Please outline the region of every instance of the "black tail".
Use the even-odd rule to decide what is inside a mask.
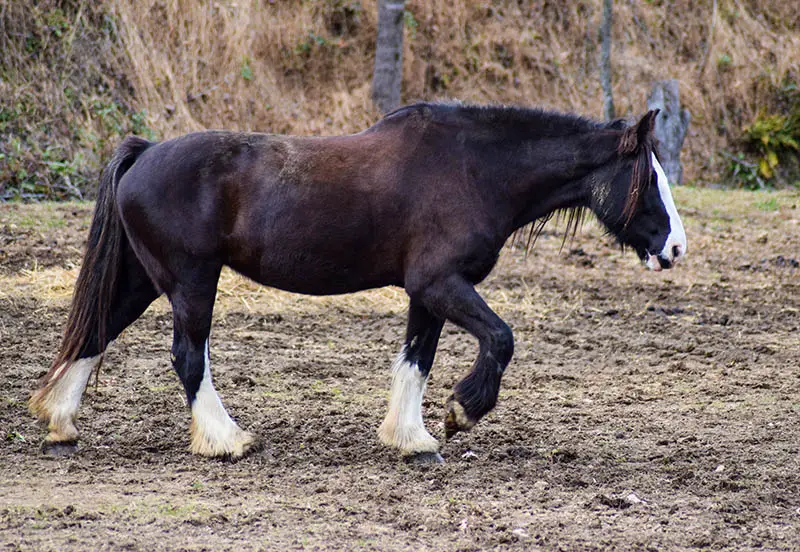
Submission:
[[[42,387],[51,384],[65,374],[69,368],[58,370],[59,366],[81,358],[88,348],[96,346],[98,353],[102,353],[108,344],[107,331],[112,302],[117,288],[120,268],[124,260],[123,256],[127,239],[115,201],[119,180],[143,152],[154,144],[141,138],[131,136],[126,138],[116,150],[101,176],[96,204],[84,258],[74,290],[70,312],[60,349],[48,372],[41,381]]]

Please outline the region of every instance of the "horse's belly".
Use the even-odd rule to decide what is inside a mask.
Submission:
[[[320,251],[307,247],[299,247],[295,249],[280,247],[268,248],[249,259],[229,262],[231,268],[264,285],[292,292],[315,295],[327,295],[349,293],[389,285],[402,285],[402,275],[396,264],[385,257],[381,258],[369,252],[353,250],[341,247],[333,250]]]

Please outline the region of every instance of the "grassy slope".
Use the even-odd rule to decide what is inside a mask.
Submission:
[[[194,3],[165,0],[92,2],[85,0],[0,0],[0,197],[75,197],[92,188],[97,169],[121,136],[131,132],[153,137],[169,137],[199,128],[220,127],[306,134],[328,134],[357,131],[378,118],[368,98],[376,19],[376,0],[361,1]],[[743,128],[759,113],[788,113],[800,104],[796,88],[800,71],[800,17],[791,2],[720,0],[715,12],[710,2],[616,2],[613,53],[615,102],[621,116],[641,113],[654,80],[677,77],[683,100],[693,114],[693,127],[685,147],[686,177],[699,185],[719,182],[731,161],[719,153],[737,151]],[[596,72],[601,1],[522,3],[512,1],[408,0],[403,84],[405,100],[445,98],[546,106],[600,116],[601,98]]]

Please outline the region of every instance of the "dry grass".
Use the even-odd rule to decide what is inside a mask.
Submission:
[[[56,180],[65,194],[76,181],[83,186],[90,172],[79,167],[69,183],[70,167],[53,169],[51,158],[71,163],[79,152],[94,171],[118,135],[149,130],[164,138],[203,128],[229,128],[300,134],[334,134],[361,130],[380,117],[368,99],[376,22],[376,0],[191,2],[184,0],[113,0],[109,2],[0,0],[4,37],[0,94],[17,118],[0,126],[29,136],[26,171]],[[761,111],[780,111],[780,91],[786,83],[800,83],[800,14],[792,2],[729,0],[695,2],[679,0],[668,2],[615,2],[613,62],[614,99],[620,115],[640,115],[655,80],[678,78],[683,99],[694,118],[685,149],[686,179],[697,184],[718,183],[725,163],[718,151],[736,149],[741,130]],[[404,66],[404,100],[456,98],[468,101],[541,105],[600,117],[602,100],[597,73],[601,0],[538,2],[451,0],[408,0]],[[16,182],[19,166],[0,166],[0,176]],[[13,139],[0,140],[8,160],[15,157]],[[51,143],[54,148],[48,159],[43,146]],[[29,36],[36,38],[32,55]]]
[[[169,136],[204,127],[226,127],[307,134],[353,132],[363,128],[378,118],[368,99],[376,9],[375,2],[244,2],[200,8],[194,3],[158,0],[138,2],[115,0],[113,10],[120,15],[123,42],[133,66],[134,87],[153,116],[153,125]],[[775,91],[786,79],[796,82],[800,74],[800,38],[797,34],[798,13],[780,1],[756,3],[721,0],[715,12],[711,2],[617,2],[615,6],[613,63],[615,101],[620,114],[631,117],[642,112],[652,84],[658,79],[678,78],[684,100],[695,120],[687,146],[687,178],[703,183],[719,181],[719,163],[713,154],[730,144],[759,110],[773,108]],[[543,105],[600,116],[601,93],[596,72],[601,1],[534,3],[434,0],[406,2],[409,13],[403,85],[405,101],[451,97],[469,101]],[[253,78],[244,78],[248,67]]]
[[[256,2],[216,3],[211,6],[175,0],[134,2],[115,0],[112,9],[120,18],[121,39],[132,65],[132,79],[143,104],[151,108],[153,124],[168,137],[201,128],[230,128],[304,134],[349,132],[371,124],[379,116],[370,103],[368,86],[375,29],[374,2],[365,2],[362,8],[347,16],[345,2]],[[335,23],[343,26],[338,37],[331,29]]]

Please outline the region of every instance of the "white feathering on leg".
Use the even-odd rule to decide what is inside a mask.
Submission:
[[[48,422],[48,428],[50,432],[45,440],[51,442],[62,442],[75,441],[79,434],[74,422],[77,417],[81,399],[92,373],[100,362],[101,354],[93,357],[79,359],[73,362],[60,365],[55,371],[50,383],[35,393],[30,402],[30,410],[41,419]]]
[[[387,445],[397,447],[405,455],[423,452],[437,452],[439,447],[437,440],[432,437],[425,428],[422,416],[422,403],[427,379],[420,371],[417,365],[409,362],[406,356],[407,349],[405,345],[395,360],[392,369],[393,374],[388,412],[378,432],[381,441]]]
[[[243,455],[254,442],[252,435],[240,429],[238,425],[231,419],[224,407],[213,385],[210,367],[209,348],[206,340],[205,348],[203,377],[192,404],[191,442],[190,449],[192,453],[208,456],[229,456],[238,457]]]

